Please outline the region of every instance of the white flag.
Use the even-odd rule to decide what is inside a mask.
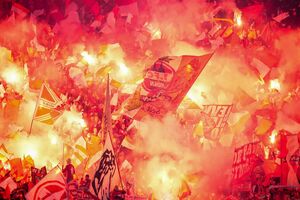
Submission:
[[[97,168],[93,175],[92,186],[91,184],[92,189],[92,193],[96,195],[100,200],[106,200],[110,199],[110,193],[114,188],[114,187],[120,183],[120,178],[119,176],[117,162],[113,148],[111,137],[112,128],[110,102],[109,78],[108,77],[106,92],[106,98],[105,107],[102,126],[103,131],[102,135],[106,138],[104,147],[102,155],[98,162]]]

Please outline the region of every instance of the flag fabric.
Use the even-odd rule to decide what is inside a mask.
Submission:
[[[213,54],[207,54],[202,56],[196,56],[164,57],[159,59],[151,66],[146,71],[143,81],[136,91],[132,98],[134,101],[130,102],[124,107],[125,115],[129,110],[133,116],[132,117],[136,120],[140,120],[148,115],[160,118],[164,116],[167,112],[171,112],[177,109],[177,108],[208,62]],[[134,103],[133,107],[130,103]]]
[[[40,181],[26,194],[26,199],[35,200],[43,199],[48,200],[56,199],[59,200],[63,200],[67,199],[66,186],[64,178],[62,173],[58,166],[54,168]]]
[[[47,175],[47,171],[45,166],[40,169],[33,167],[31,167],[31,181],[34,185],[35,184],[38,182]]]
[[[24,174],[22,162],[21,158],[14,158],[10,160],[9,159],[9,163],[11,167],[11,172],[9,173],[17,179],[15,180],[17,180],[22,177],[23,177]]]
[[[91,186],[92,193],[96,195],[100,200],[106,200],[110,199],[110,193],[114,188],[115,186],[119,184],[121,180],[118,173],[118,169],[117,162],[112,143],[111,138],[112,127],[110,103],[109,77],[108,76],[106,92],[106,96],[103,120],[103,130],[102,135],[106,138],[102,154],[100,159],[99,159],[97,168],[93,175],[93,178]]]
[[[255,5],[248,6],[241,9],[243,16],[243,18],[250,19],[256,19],[256,20],[260,18],[260,16],[262,16],[263,11],[264,7],[263,4],[253,4]]]
[[[43,85],[43,81],[39,79],[32,77],[31,76],[28,80],[29,91],[38,93],[41,89]]]
[[[258,59],[254,57],[251,62],[250,64],[254,67],[255,67],[259,75],[263,78],[271,71],[270,67],[268,67],[265,63]]]
[[[92,182],[92,190],[95,195],[100,199],[102,200],[106,200],[110,199],[110,193],[114,188],[115,186],[119,184],[121,180],[119,176],[117,166],[117,162],[109,134],[106,134],[106,138],[104,147],[102,155],[99,161],[98,162],[98,166],[94,174],[94,176]]]
[[[55,109],[62,104],[62,102],[58,96],[55,93],[49,86],[49,85],[44,83],[42,86],[39,99],[38,99],[36,111],[34,116],[34,120],[50,125],[52,125],[55,121],[61,114],[61,112]]]
[[[283,20],[287,18],[288,16],[289,18],[289,13],[288,12],[284,12],[280,14],[275,17],[273,17],[273,21],[274,20],[279,23]]]
[[[260,116],[257,116],[257,128],[256,126],[255,131],[256,135],[260,135],[261,136],[271,131],[273,126],[273,122],[270,120]]]
[[[17,183],[13,180],[11,176],[8,176],[7,178],[3,180],[0,184],[0,188],[1,187],[5,189],[5,193],[8,194],[9,194],[14,190],[17,188]]]
[[[133,139],[128,136],[124,136],[126,137],[124,138],[121,144],[121,146],[131,150],[134,150],[136,147],[134,143]]]
[[[87,150],[86,147],[86,142],[82,136],[75,142],[75,144],[73,150],[73,154],[71,158],[72,162],[74,165],[74,167],[76,167],[80,165],[82,161],[86,159],[88,156]]]
[[[31,11],[22,5],[18,3],[14,2],[13,3],[11,10],[15,13],[21,18],[25,18],[30,12]]]
[[[28,155],[25,157],[24,155],[23,160],[23,167],[26,169],[32,169],[30,168],[36,166],[34,165],[34,161],[32,157],[29,155]]]
[[[291,135],[287,136],[287,149],[288,151],[286,157],[286,161],[287,161],[289,166],[289,170],[287,176],[287,184],[290,185],[299,185],[300,181],[299,182],[300,178],[299,174],[300,170],[299,164],[300,154],[300,149],[298,140],[298,136],[297,134],[295,135]]]
[[[92,156],[96,154],[97,152],[102,151],[103,146],[101,142],[101,138],[100,137],[95,135],[91,135],[91,137],[87,139],[86,140],[86,151],[88,155],[88,156]]]
[[[210,105],[203,105],[203,109],[201,112],[200,119],[203,123],[203,127],[204,135],[207,139],[214,140],[219,140],[221,136],[221,134],[223,130],[227,125],[227,121],[231,112],[232,108],[233,105],[217,105],[214,104]]]
[[[183,200],[190,196],[191,194],[191,190],[188,184],[185,180],[182,180],[181,185],[179,189],[178,196],[179,200]]]
[[[1,144],[0,149],[0,156],[1,160],[5,160],[10,159],[11,155],[12,156],[7,150],[4,144]]]
[[[242,183],[245,181],[249,181],[251,173],[251,171],[254,167],[255,163],[255,161],[257,158],[257,153],[259,146],[259,142],[254,142],[256,143],[249,143],[235,149],[232,170],[233,176],[232,181],[233,185],[237,185]]]

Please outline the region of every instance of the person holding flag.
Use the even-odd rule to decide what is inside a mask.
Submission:
[[[66,182],[68,183],[72,181],[74,178],[75,173],[75,169],[71,162],[71,160],[69,157],[67,160],[67,164],[65,168],[63,169],[63,173],[66,178]]]

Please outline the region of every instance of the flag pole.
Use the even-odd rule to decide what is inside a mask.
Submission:
[[[42,93],[44,87],[44,83],[43,82],[42,88],[40,90],[39,96],[36,103],[34,112],[32,118],[29,131],[28,136],[28,138],[31,134],[34,120],[34,118],[36,114],[39,103]]]
[[[109,109],[110,119],[110,125],[109,130],[108,132],[110,141],[111,141],[113,153],[117,156],[117,154],[115,152],[114,146],[113,144],[111,135],[112,129],[111,124],[112,126],[111,120],[111,116],[110,99],[110,90],[109,86],[110,82],[109,84],[110,79],[109,76],[109,72],[107,76],[107,81],[106,96],[106,103],[105,101],[106,105],[105,104],[107,110],[108,109]],[[122,190],[124,190],[124,188],[120,172],[119,166],[116,158],[116,164],[118,173],[120,180]],[[108,103],[107,101],[108,99],[109,101]]]
[[[63,151],[62,154],[62,168],[64,168],[64,141],[62,147],[63,147],[62,150]]]

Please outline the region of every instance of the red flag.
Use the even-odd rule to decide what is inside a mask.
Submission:
[[[137,0],[116,0],[116,4],[119,6],[123,6],[131,4],[137,2]]]
[[[233,177],[232,179],[233,185],[236,185],[250,180],[251,171],[254,167],[255,163],[255,161],[257,158],[256,154],[258,150],[258,145],[259,143],[255,142],[257,143],[251,143],[247,144],[235,149],[234,154],[233,166],[232,169]]]
[[[63,175],[58,167],[56,167],[53,169],[39,182],[27,193],[26,198],[27,199],[33,200],[46,199],[52,199],[63,200],[67,199],[66,190],[66,186]]]
[[[13,179],[9,176],[7,178],[3,180],[0,184],[0,188],[1,187],[5,189],[5,196],[7,196],[9,200],[9,198],[10,194],[13,190],[17,188],[17,185]]]
[[[261,15],[262,17],[262,14],[264,7],[262,4],[256,4],[254,5],[248,6],[244,8],[241,9],[243,17],[247,18],[248,19],[258,19]]]
[[[12,6],[11,10],[14,12],[19,16],[21,17],[19,18],[25,18],[30,12],[30,10],[29,10],[25,7],[22,5],[18,3],[14,2]]]

